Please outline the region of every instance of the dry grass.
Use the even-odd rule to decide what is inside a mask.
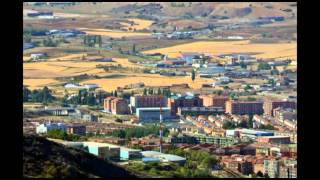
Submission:
[[[154,53],[158,52],[160,53],[167,54],[172,57],[176,57],[180,55],[181,52],[195,52],[210,53],[216,55],[227,53],[260,53],[254,56],[258,58],[279,58],[283,57],[288,58],[297,59],[297,43],[279,43],[275,44],[271,43],[257,44],[252,44],[247,40],[242,41],[224,41],[226,42],[220,41],[216,42],[212,41],[202,41],[191,43],[180,45],[170,47],[144,51],[144,53]]]

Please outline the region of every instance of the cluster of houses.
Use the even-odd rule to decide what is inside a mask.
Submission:
[[[86,34],[86,33],[76,29],[51,29],[53,30],[48,30],[50,31],[46,32],[46,35],[50,35],[60,37],[77,37],[75,36]]]

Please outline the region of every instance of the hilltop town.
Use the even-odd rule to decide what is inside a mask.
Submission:
[[[237,3],[217,2],[162,2],[158,3],[144,2],[135,3],[95,2],[24,2],[23,9],[23,133],[29,143],[31,137],[45,145],[68,150],[61,155],[76,152],[90,159],[90,153],[100,159],[91,159],[92,163],[97,162],[102,166],[115,168],[129,176],[146,177],[192,178],[190,177],[297,178],[297,4],[293,2],[241,2]],[[24,161],[24,177],[61,177],[62,169],[43,170],[41,174],[27,173],[35,163]],[[106,175],[89,169],[90,175],[102,177]],[[57,162],[53,162],[53,158],[48,158],[47,164],[63,163],[61,159]],[[74,176],[83,176],[83,171],[75,171]],[[71,161],[68,154],[65,161]]]

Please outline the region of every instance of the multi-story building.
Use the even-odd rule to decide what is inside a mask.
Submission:
[[[177,112],[178,115],[208,115],[217,114],[221,114],[225,112],[224,108],[220,107],[178,107]]]
[[[166,107],[167,105],[167,100],[164,96],[156,95],[142,95],[144,96],[139,95],[137,96],[131,96],[130,99],[130,106],[135,113],[136,108],[147,107],[161,107],[159,106]]]
[[[171,113],[172,115],[176,115],[178,107],[201,107],[203,104],[202,99],[201,99],[197,96],[174,96],[170,98],[168,98],[168,106],[171,110]]]
[[[273,109],[273,114],[276,120],[281,121],[279,122],[284,122],[284,120],[297,120],[297,113],[295,109],[291,109],[289,108],[285,109],[280,107]]]
[[[290,137],[288,136],[266,136],[262,137],[258,137],[257,140],[258,142],[263,143],[278,144],[289,144],[290,142]]]
[[[278,160],[273,159],[271,160],[264,160],[264,172],[271,178],[277,178],[279,177],[280,165],[280,161]]]
[[[84,147],[87,147],[89,153],[93,154],[97,156],[102,159],[105,159],[117,161],[120,160],[120,147],[118,146],[108,144],[104,143],[90,142],[85,142],[83,143]]]
[[[104,109],[106,112],[110,112],[111,114],[111,102],[114,98],[115,99],[117,98],[113,96],[111,96],[104,99]]]
[[[215,107],[221,107],[225,108],[225,104],[229,99],[229,97],[225,96],[209,95],[204,95],[199,97],[203,100],[203,106],[208,107],[214,106]]]
[[[113,97],[107,97],[104,101],[104,107],[105,111],[114,114],[127,114],[129,111],[128,104],[126,100],[121,98]]]
[[[274,115],[273,112],[274,109],[279,107],[286,108],[296,109],[296,102],[290,101],[280,101],[266,100],[264,103],[263,107],[264,111],[265,114],[268,115],[272,116]]]
[[[223,137],[213,136],[205,136],[188,134],[188,135],[179,136],[166,138],[166,142],[170,143],[174,143],[179,144],[177,143],[196,144],[212,144],[217,145],[223,147],[229,146],[234,144],[237,143],[236,139],[232,138]]]
[[[48,122],[50,123],[40,124],[40,125],[36,127],[36,133],[39,134],[45,134],[49,132],[47,131],[54,130],[59,130],[66,131],[67,126],[63,123],[54,123]]]
[[[238,101],[230,100],[226,102],[226,113],[233,114],[237,114],[241,115],[248,114],[254,115],[252,114],[262,114],[263,112],[263,102],[255,101]]]
[[[295,160],[286,160],[288,161],[284,161],[280,166],[279,178],[297,178],[297,161]]]
[[[238,167],[238,171],[245,175],[247,175],[252,174],[254,169],[253,168],[253,163],[248,161],[243,161],[239,163]]]
[[[70,134],[85,135],[86,135],[86,126],[84,125],[78,125],[72,124],[74,125],[68,125],[66,131],[67,129],[67,133]]]
[[[160,119],[160,107],[151,107],[149,108],[137,108],[136,110],[136,114],[140,122],[150,122],[159,121]],[[162,120],[166,120],[171,119],[171,115],[170,108],[164,107],[166,108],[162,108]]]

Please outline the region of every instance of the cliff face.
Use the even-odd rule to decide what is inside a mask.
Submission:
[[[100,159],[95,156],[77,149],[69,148],[59,144],[49,141],[44,138],[36,136],[30,135],[25,135],[23,138],[23,177],[67,177],[74,178],[83,177],[90,178],[94,177],[111,178],[137,178],[137,176],[123,168],[113,164]]]

